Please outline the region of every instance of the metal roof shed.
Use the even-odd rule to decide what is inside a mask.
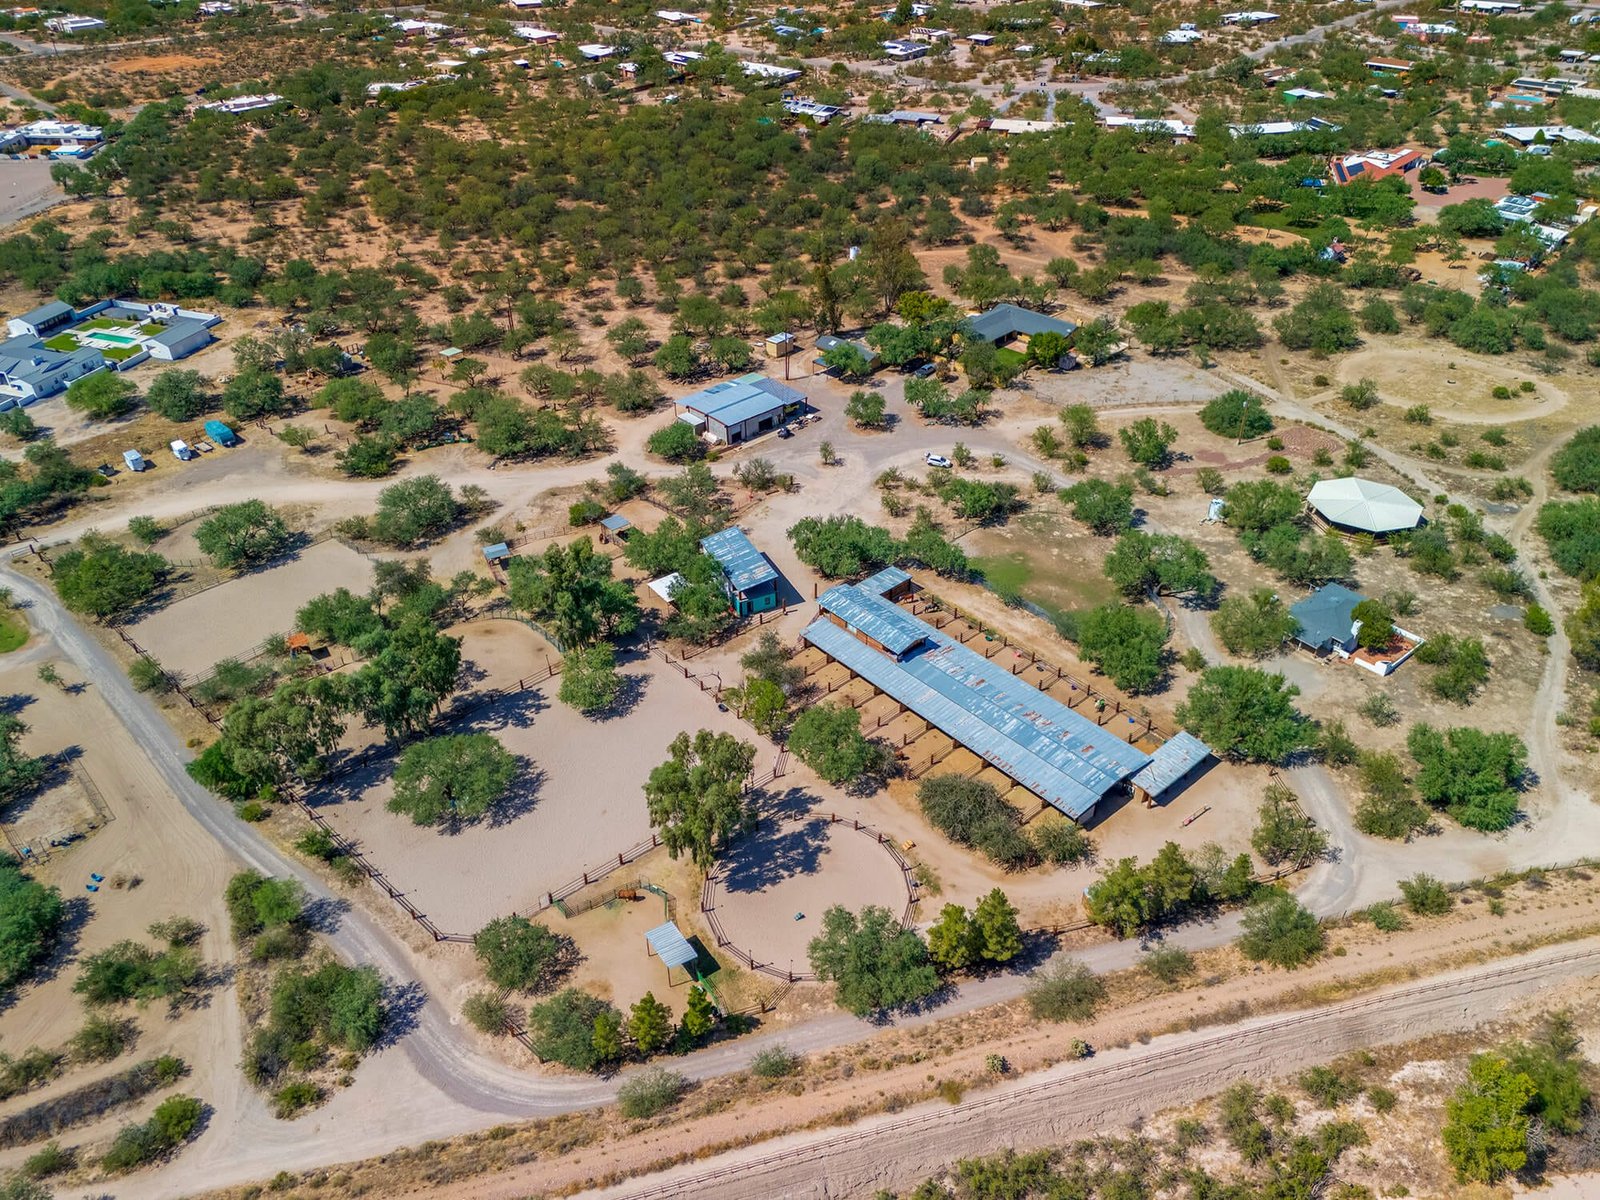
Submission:
[[[867,638],[898,660],[929,637],[933,631],[929,625],[912,617],[877,594],[859,587],[840,585],[828,590],[819,598],[819,605],[849,632]]]
[[[670,973],[672,968],[679,967],[688,971],[698,962],[698,954],[672,920],[646,931],[645,936],[649,953],[659,957]]]
[[[1353,648],[1355,639],[1353,611],[1366,597],[1338,583],[1329,583],[1307,597],[1290,606],[1289,612],[1299,625],[1294,640],[1319,653],[1334,647],[1346,650]]]
[[[778,573],[763,553],[754,546],[742,530],[735,526],[730,527],[701,540],[701,549],[718,563],[730,587],[740,595],[777,581]]]
[[[1130,778],[1131,785],[1151,802],[1176,786],[1212,757],[1212,751],[1206,744],[1186,731],[1180,731],[1156,749],[1149,763]]]

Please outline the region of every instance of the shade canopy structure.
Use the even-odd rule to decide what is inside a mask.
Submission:
[[[668,968],[679,967],[688,968],[697,962],[698,955],[674,922],[670,921],[647,931],[645,935],[650,951],[660,958]]]
[[[1308,495],[1308,503],[1324,520],[1340,528],[1376,534],[1388,533],[1414,528],[1422,518],[1422,507],[1394,486],[1353,477],[1320,481],[1313,486]]]

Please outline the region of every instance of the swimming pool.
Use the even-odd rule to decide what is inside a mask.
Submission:
[[[140,339],[136,337],[95,330],[90,335],[93,340],[106,342],[116,346],[131,347],[139,344]]]

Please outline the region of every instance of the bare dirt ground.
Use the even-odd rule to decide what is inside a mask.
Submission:
[[[1467,424],[1501,425],[1544,418],[1564,409],[1571,401],[1566,388],[1548,379],[1538,379],[1512,362],[1469,355],[1445,343],[1417,338],[1398,338],[1339,357],[1334,378],[1342,384],[1372,378],[1386,402],[1403,407],[1426,404],[1436,418]],[[1507,386],[1512,392],[1511,399],[1496,399],[1492,393],[1495,386]],[[1519,384],[1535,378],[1537,390],[1532,394],[1520,393]]]
[[[748,729],[656,658],[622,656],[621,669],[630,698],[624,715],[594,722],[556,700],[560,677],[479,709],[453,730],[490,732],[527,764],[514,797],[496,818],[458,829],[419,827],[384,807],[392,792],[392,761],[383,759],[315,792],[311,799],[340,830],[353,838],[443,929],[471,933],[493,917],[532,908],[542,895],[652,835],[641,786],[650,769],[667,757],[669,743],[681,730],[704,727],[748,737]],[[465,626],[464,659],[484,674],[476,686],[488,687],[513,681],[543,662],[546,646],[530,629],[516,622],[500,621]],[[472,879],[471,887],[452,886],[449,881]]]
[[[769,816],[756,834],[740,843],[717,867],[716,914],[731,942],[760,960],[786,970],[809,971],[807,945],[821,931],[824,910],[837,904],[855,912],[870,904],[885,907],[899,917],[909,898],[902,871],[886,849],[871,835],[815,814],[785,820]]]
[[[69,930],[63,950],[39,980],[21,989],[0,1020],[6,1052],[17,1054],[29,1046],[58,1047],[79,1027],[86,1013],[71,992],[78,960],[128,937],[145,942],[149,923],[182,914],[197,918],[209,927],[200,944],[204,957],[213,964],[232,956],[220,895],[236,864],[222,847],[192,821],[101,698],[43,636],[0,666],[0,686],[31,728],[22,745],[30,753],[69,757],[78,773],[98,789],[111,819],[81,841],[52,852],[36,865],[37,878],[60,888],[69,905]],[[242,1035],[227,978],[221,976],[195,1006],[170,1015],[165,1007],[115,1009],[115,1015],[135,1018],[140,1032],[134,1052],[109,1063],[73,1068],[43,1087],[0,1104],[1,1117],[127,1067],[137,1060],[172,1051],[186,1059],[194,1073],[177,1087],[215,1100],[238,1082],[234,1065]],[[159,1093],[62,1139],[78,1145],[103,1139],[128,1118],[144,1115],[165,1093]],[[53,661],[71,690],[39,684],[35,668]],[[96,893],[87,891],[91,872],[105,876]]]
[[[296,611],[312,598],[342,586],[360,592],[370,585],[372,560],[338,541],[329,540],[307,548],[285,563],[235,579],[179,601],[126,627],[130,636],[168,670],[191,676],[205,671],[221,659],[248,653],[270,635],[292,633]]]
[[[44,210],[65,199],[65,193],[53,181],[50,174],[51,163],[44,159],[7,159],[0,162],[0,227],[8,226]]]

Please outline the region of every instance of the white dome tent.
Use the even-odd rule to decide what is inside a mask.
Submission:
[[[1353,477],[1320,481],[1311,488],[1307,498],[1308,504],[1322,521],[1340,531],[1381,535],[1414,528],[1422,519],[1422,507],[1397,488],[1369,480]]]

